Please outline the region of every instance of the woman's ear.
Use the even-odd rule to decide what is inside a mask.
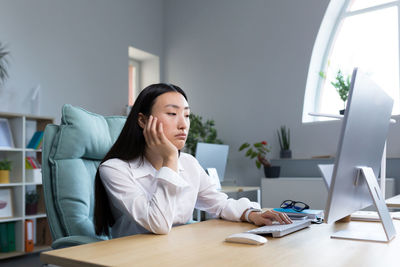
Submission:
[[[138,123],[140,127],[144,129],[147,122],[147,118],[143,113],[139,113],[138,116]]]

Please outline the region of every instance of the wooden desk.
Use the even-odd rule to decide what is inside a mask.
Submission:
[[[338,230],[347,228],[361,230],[381,229],[380,224],[368,222],[354,222],[346,223],[313,225],[309,228],[296,232],[281,238],[267,237],[268,241],[265,245],[259,246],[230,243],[224,242],[225,237],[231,234],[242,232],[255,227],[247,223],[231,222],[220,220],[211,220],[202,222],[176,227],[167,235],[155,235],[151,234],[130,236],[111,240],[41,253],[42,262],[65,266],[204,266],[298,266],[400,266],[400,235],[389,243],[380,243],[331,239],[330,234]],[[398,233],[400,228],[400,221],[394,220]]]
[[[395,208],[400,208],[400,195],[396,195],[398,196],[395,196],[386,200],[386,203],[388,207]]]

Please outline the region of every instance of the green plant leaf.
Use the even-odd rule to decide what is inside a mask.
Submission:
[[[37,192],[33,191],[26,193],[25,202],[29,204],[34,204],[38,202],[39,198],[39,194]]]
[[[345,102],[347,101],[350,88],[351,79],[351,75],[348,75],[345,79],[340,69],[339,69],[336,75],[335,80],[336,81],[331,82],[332,86],[335,88],[339,95],[342,101]]]
[[[239,151],[241,151],[246,148],[250,146],[250,144],[246,143],[245,143],[241,145],[239,149]]]
[[[262,144],[260,143],[256,143],[255,142],[254,147],[258,148],[262,147]]]
[[[289,150],[290,148],[290,129],[283,125],[277,131],[278,138],[281,150]]]
[[[8,60],[9,53],[10,52],[6,51],[6,47],[0,42],[0,87],[3,85],[8,78],[9,77],[8,70],[9,61]]]
[[[261,168],[261,164],[257,159],[256,161],[256,165],[259,170]]]
[[[186,151],[194,156],[196,151],[197,143],[200,142],[220,144],[224,144],[221,140],[217,138],[217,131],[215,128],[215,122],[212,120],[208,120],[204,122],[202,117],[191,113],[189,117],[191,123],[189,132],[185,147],[185,151]]]
[[[11,171],[11,163],[12,165],[11,161],[10,161],[6,159],[2,160],[0,162],[0,170],[7,170]]]
[[[253,152],[253,150],[251,148],[247,150],[246,155],[246,156],[250,156]]]

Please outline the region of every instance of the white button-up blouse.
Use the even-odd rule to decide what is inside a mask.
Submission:
[[[110,159],[100,165],[99,169],[101,178],[109,198],[111,208],[115,221],[111,231],[113,237],[118,237],[135,234],[152,232],[158,234],[167,234],[173,225],[184,224],[191,220],[194,208],[206,211],[214,216],[233,221],[239,221],[242,214],[248,208],[259,208],[259,203],[251,202],[245,197],[238,200],[228,199],[227,195],[217,190],[209,177],[194,157],[185,153],[180,153],[178,164],[178,173],[165,166],[157,171],[145,158],[142,165],[139,159],[131,161],[125,161],[118,159]]]

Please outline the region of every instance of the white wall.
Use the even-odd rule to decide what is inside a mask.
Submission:
[[[160,61],[158,57],[153,57],[155,58],[150,58],[142,61],[141,64],[141,75],[142,89],[152,84],[161,82],[160,81],[160,71],[159,73],[160,65]]]
[[[237,0],[206,0],[200,1],[166,0],[165,62],[166,80],[179,85],[188,93],[189,101],[193,112],[215,120],[219,135],[224,142],[231,145],[226,177],[239,180],[238,184],[259,184],[262,171],[256,169],[254,163],[236,151],[241,143],[267,140],[273,147],[272,157],[278,157],[279,147],[276,131],[283,123],[291,128],[293,157],[304,158],[335,153],[340,129],[340,122],[324,122],[316,124],[301,124],[304,93],[308,68],[313,45],[329,0],[282,0],[278,1],[258,0],[245,1]],[[400,145],[389,148],[389,155],[400,155]],[[397,134],[392,131],[389,145]]]
[[[26,103],[31,88],[38,84],[42,86],[41,97],[41,114],[55,117],[59,121],[61,114],[61,106],[65,103],[76,105],[101,114],[121,114],[127,102],[128,92],[128,45],[134,46],[163,58],[163,0],[157,0],[35,0],[0,0],[0,41],[6,43],[12,54],[9,80],[0,95],[2,100],[11,99],[0,106],[0,111],[6,111],[22,113],[30,112],[30,106]]]

